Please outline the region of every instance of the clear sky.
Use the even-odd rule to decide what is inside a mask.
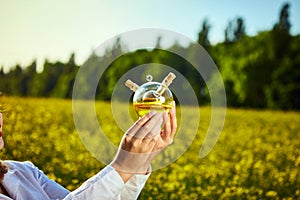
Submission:
[[[294,35],[300,33],[300,0],[253,0],[249,1],[233,0],[222,1],[218,0],[140,0],[22,0],[0,0],[0,65],[6,70],[18,63],[24,66],[28,65],[36,58],[38,62],[38,66],[42,66],[46,58],[51,61],[66,61],[73,51],[76,55],[76,62],[81,65],[94,48],[106,40],[120,33],[141,28],[159,28],[172,30],[187,36],[193,40],[197,40],[197,35],[201,28],[202,21],[207,18],[212,27],[209,34],[210,40],[214,43],[224,40],[224,30],[229,21],[240,15],[245,21],[247,35],[254,35],[259,31],[271,29],[278,20],[280,9],[285,2],[290,2],[290,19],[292,26],[291,31]]]

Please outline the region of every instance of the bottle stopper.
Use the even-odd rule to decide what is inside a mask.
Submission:
[[[134,92],[140,87],[136,84],[137,83],[132,82],[129,78],[125,83],[125,84],[128,88]]]

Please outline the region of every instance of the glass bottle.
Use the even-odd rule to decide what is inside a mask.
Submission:
[[[152,81],[152,76],[148,74],[147,78],[148,82],[143,84],[144,85],[139,86],[131,81],[132,80],[126,80],[125,85],[135,92],[133,98],[133,106],[137,114],[141,117],[143,116],[152,110],[159,112],[170,111],[168,110],[172,107],[173,97],[172,93],[168,87],[176,77],[174,73],[169,73],[163,80],[161,83]]]

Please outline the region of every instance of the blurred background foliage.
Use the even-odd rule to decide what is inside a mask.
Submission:
[[[291,24],[289,20],[289,4],[285,3],[282,8],[272,30],[264,30],[253,36],[247,36],[246,25],[242,17],[238,17],[229,22],[224,32],[225,41],[212,45],[209,40],[209,32],[211,28],[208,19],[204,19],[198,37],[198,43],[202,45],[211,56],[218,67],[223,78],[227,95],[228,106],[237,107],[245,107],[296,110],[300,110],[300,35],[290,35]],[[79,66],[75,63],[75,54],[72,53],[68,62],[64,63],[58,61],[54,63],[45,60],[42,72],[38,73],[36,69],[37,65],[35,60],[28,66],[17,65],[5,74],[2,67],[0,71],[0,78],[1,82],[0,89],[1,94],[19,96],[71,98],[73,86]],[[160,42],[163,38],[157,37],[157,48],[150,50],[139,50],[122,55],[109,66],[101,78],[95,97],[100,100],[110,100],[115,84],[122,75],[132,68],[147,63],[161,63],[172,67],[181,73],[190,83],[198,96],[200,104],[209,104],[209,93],[205,92],[206,88],[204,81],[190,63],[180,57],[160,48]],[[102,58],[92,53],[85,63],[101,67],[106,59],[124,51],[126,44],[122,44],[122,38],[118,38],[111,48],[107,49]],[[184,47],[175,42],[170,48],[181,48],[189,52],[188,58],[193,56],[193,44]],[[95,73],[92,69],[90,73]],[[105,90],[99,88],[106,88]]]

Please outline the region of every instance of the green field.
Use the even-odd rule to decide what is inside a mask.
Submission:
[[[188,149],[180,158],[168,166],[153,172],[141,194],[140,199],[272,199],[300,199],[300,113],[295,112],[250,110],[240,109],[227,109],[226,122],[219,140],[215,147],[206,158],[200,159],[198,155],[199,151],[210,115],[208,107],[201,107],[201,121],[197,135]],[[6,144],[0,155],[1,159],[26,160],[32,161],[50,177],[71,190],[76,188],[88,178],[105,166],[94,158],[81,142],[74,125],[72,111],[72,100],[6,97],[0,96],[0,109],[3,114],[4,121],[3,132]],[[96,102],[96,107],[107,108],[101,111],[100,121],[106,121],[105,129],[113,134],[107,136],[117,144],[123,134],[115,124],[110,112],[110,102]],[[180,107],[182,110],[191,108]]]

